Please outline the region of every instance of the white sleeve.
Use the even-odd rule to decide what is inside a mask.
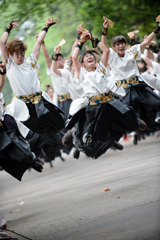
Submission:
[[[70,70],[70,60],[66,60],[64,64],[64,69],[69,70]]]
[[[105,76],[109,76],[109,72],[107,67],[100,61],[98,65],[97,70],[98,70],[104,74]]]
[[[12,58],[10,57],[12,56],[9,56],[6,66],[6,70],[8,71],[10,67],[13,62]]]
[[[155,73],[153,68],[151,67],[149,67],[149,70],[152,75],[156,74]],[[153,63],[153,62],[152,61],[152,63]],[[152,64],[152,66],[153,66],[153,65]]]
[[[85,68],[86,67],[81,67],[80,69],[80,73],[79,82],[83,82],[84,78],[84,76],[87,71]],[[77,76],[77,75],[76,74],[76,76]]]
[[[63,82],[71,82],[71,78],[70,71],[66,69],[59,69],[59,71],[60,71],[62,76]]]
[[[160,64],[156,62],[154,62],[152,61],[153,70],[154,74],[160,74]]]
[[[113,59],[115,52],[112,48],[109,48],[110,52],[109,51],[109,56],[108,63],[111,63]]]
[[[155,53],[153,53],[154,56],[154,60],[152,60],[156,62],[157,60],[157,54]]]
[[[34,54],[32,53],[26,60],[26,62],[30,64],[33,69],[37,69],[40,68],[39,64]]]
[[[1,101],[3,105],[5,103],[3,93],[0,92],[0,103]]]
[[[56,73],[52,71],[48,72],[51,74],[48,74],[52,77],[56,78],[60,78],[61,80],[62,77],[56,74]]]
[[[49,70],[48,66],[47,69],[47,75],[49,76],[52,70],[52,63]]]
[[[137,44],[133,46],[128,50],[126,50],[134,55],[134,60],[141,60],[141,55],[140,44]]]

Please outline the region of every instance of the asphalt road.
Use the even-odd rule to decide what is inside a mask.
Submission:
[[[0,172],[0,208],[7,222],[7,228],[27,237],[34,240],[50,239],[57,240],[160,240],[160,137],[150,136],[145,140],[141,140],[137,146],[133,145],[131,137],[128,142],[124,142],[124,151],[119,151],[109,150],[106,154],[96,160],[88,158],[82,153],[79,160],[72,159],[72,154],[69,156],[64,156],[67,160],[63,163],[58,157],[53,163],[55,168],[50,168],[49,163],[45,163],[43,172],[39,173],[33,170],[25,172],[21,183],[2,170]],[[16,237],[20,240],[24,238],[11,233],[11,237]],[[109,189],[106,193],[103,189]]]

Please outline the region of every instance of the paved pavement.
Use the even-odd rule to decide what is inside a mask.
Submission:
[[[96,160],[91,159],[82,154],[79,160],[72,159],[72,155],[65,157],[67,161],[63,162],[58,157],[54,163],[54,168],[50,168],[49,164],[45,163],[43,173],[39,173],[33,170],[25,173],[21,183],[5,172],[0,170],[0,208],[6,219],[8,228],[33,240],[110,240],[160,240],[160,139],[155,136],[145,138],[147,140],[141,140],[137,146],[132,144],[133,138],[124,143],[124,151],[119,151],[109,150],[106,154]],[[18,237],[19,240],[24,240],[25,238],[19,237],[12,233],[11,237]],[[103,192],[108,187],[109,191]]]

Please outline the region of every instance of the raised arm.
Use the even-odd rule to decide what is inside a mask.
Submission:
[[[53,25],[57,23],[57,19],[56,18],[54,22],[53,18],[53,16],[51,20],[48,16],[48,18],[44,27],[40,33],[35,45],[32,52],[35,56],[37,60],[38,60],[40,52],[40,48],[43,41],[49,28]]]
[[[145,48],[146,49],[148,49],[148,57],[152,60],[154,60],[154,55],[150,49],[150,45],[153,45],[154,47],[155,42],[153,41],[149,43]],[[142,40],[144,40],[149,36],[144,36],[144,39]]]
[[[82,34],[83,33],[78,30],[77,38],[76,39],[72,46],[72,50],[71,55],[71,57],[74,50],[77,45],[79,40],[80,40]]]
[[[158,23],[158,25],[154,31],[140,44],[140,47],[141,51],[153,40],[156,35],[156,33],[157,35],[160,30],[160,23]]]
[[[148,49],[148,57],[152,60],[154,60],[154,55],[150,49]]]
[[[72,59],[76,74],[78,79],[80,78],[80,69],[81,67],[79,62],[78,57],[80,50],[80,48],[76,46],[72,54]]]
[[[109,55],[109,48],[107,44],[106,45],[102,42],[96,37],[93,35],[91,35],[91,39],[93,48],[96,48],[98,46],[101,50],[102,51],[101,62],[107,67]]]
[[[43,42],[41,46],[42,48],[43,53],[46,61],[47,67],[49,70],[52,63],[52,61],[47,49],[47,48],[44,42]]]
[[[46,46],[44,42],[44,40],[41,45],[44,56],[46,61],[47,67],[49,69],[50,69],[52,61],[50,57]],[[39,35],[38,33],[36,36],[36,41],[38,39]]]
[[[57,55],[60,51],[61,49],[59,45],[57,45],[54,50],[54,54],[52,56],[52,61],[53,59],[52,64],[52,71],[61,77],[62,77],[60,70],[57,68],[58,55]]]
[[[87,40],[91,39],[91,33],[90,35],[89,31],[87,31],[83,33],[80,38],[77,44],[77,45],[74,50],[72,54],[72,59],[74,66],[76,74],[78,79],[80,78],[80,70],[81,66],[78,59],[78,55],[84,44]]]
[[[149,67],[153,68],[152,61],[147,57],[148,55],[148,48],[146,47],[144,51],[144,54],[142,56],[143,59]]]
[[[101,62],[107,67],[109,56],[109,49],[108,45],[104,45],[101,41],[100,43],[99,41],[98,46],[101,50],[103,52],[101,58]]]
[[[1,38],[1,52],[2,58],[4,62],[8,62],[7,61],[9,57],[9,54],[8,56],[6,45],[10,31],[15,27],[19,27],[19,25],[15,22],[17,21],[15,18],[14,20],[10,22],[10,23],[7,27]]]
[[[102,35],[101,40],[103,44],[107,46],[107,35],[108,31],[109,19],[107,21],[106,19],[103,23],[102,31]]]
[[[133,33],[133,36],[132,37],[130,37],[130,42],[129,42],[129,46],[128,47],[127,50],[129,50],[135,44],[135,35],[136,35],[136,33],[140,32],[138,30],[135,30],[132,32]],[[129,34],[129,33],[128,34]],[[129,36],[129,35],[128,36]]]

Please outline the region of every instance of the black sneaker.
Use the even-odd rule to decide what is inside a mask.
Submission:
[[[123,145],[115,141],[114,145],[112,146],[119,150],[123,150]]]
[[[80,151],[76,148],[73,153],[73,158],[78,159],[80,155]]]
[[[43,165],[37,161],[36,162],[32,167],[33,169],[39,172],[42,172],[43,168]]]
[[[136,145],[137,145],[138,141],[138,134],[135,134],[134,137],[133,144]]]

